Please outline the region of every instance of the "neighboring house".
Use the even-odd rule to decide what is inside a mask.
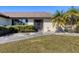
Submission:
[[[0,13],[0,25],[3,26],[4,25],[5,26],[10,25],[23,24],[30,25],[34,25],[37,30],[38,28],[38,31],[48,32],[48,31],[52,32],[50,31],[54,31],[52,24],[52,23],[51,19],[52,15],[51,13],[43,12],[4,12]]]

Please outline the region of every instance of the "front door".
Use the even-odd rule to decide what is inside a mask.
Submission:
[[[40,31],[43,29],[43,20],[34,20],[34,25],[37,30]]]

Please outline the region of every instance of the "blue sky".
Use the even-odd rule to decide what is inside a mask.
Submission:
[[[54,13],[56,10],[60,10],[61,12],[61,10],[66,11],[72,6],[0,6],[0,12],[50,12]],[[79,8],[79,6],[74,6],[75,8]]]

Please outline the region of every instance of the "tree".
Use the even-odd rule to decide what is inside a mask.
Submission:
[[[64,14],[64,18],[68,21],[70,22],[68,23],[71,23],[73,25],[77,23],[79,15],[79,10],[73,7],[72,7]]]
[[[74,26],[78,23],[79,19],[79,10],[73,7],[72,7],[64,14],[64,18],[66,21],[66,25],[71,25],[71,30],[74,31],[74,28],[77,26]]]
[[[66,23],[63,17],[64,15],[63,11],[56,11],[56,12],[52,18],[53,26],[54,27],[55,27],[58,31],[61,27],[62,31],[65,26],[65,22]]]

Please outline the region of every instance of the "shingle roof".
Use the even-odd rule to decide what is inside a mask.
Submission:
[[[11,17],[49,17],[47,18],[52,17],[52,14],[51,13],[43,12],[2,12],[3,15]]]
[[[1,13],[0,13],[0,17],[8,18],[10,17],[5,15]]]

